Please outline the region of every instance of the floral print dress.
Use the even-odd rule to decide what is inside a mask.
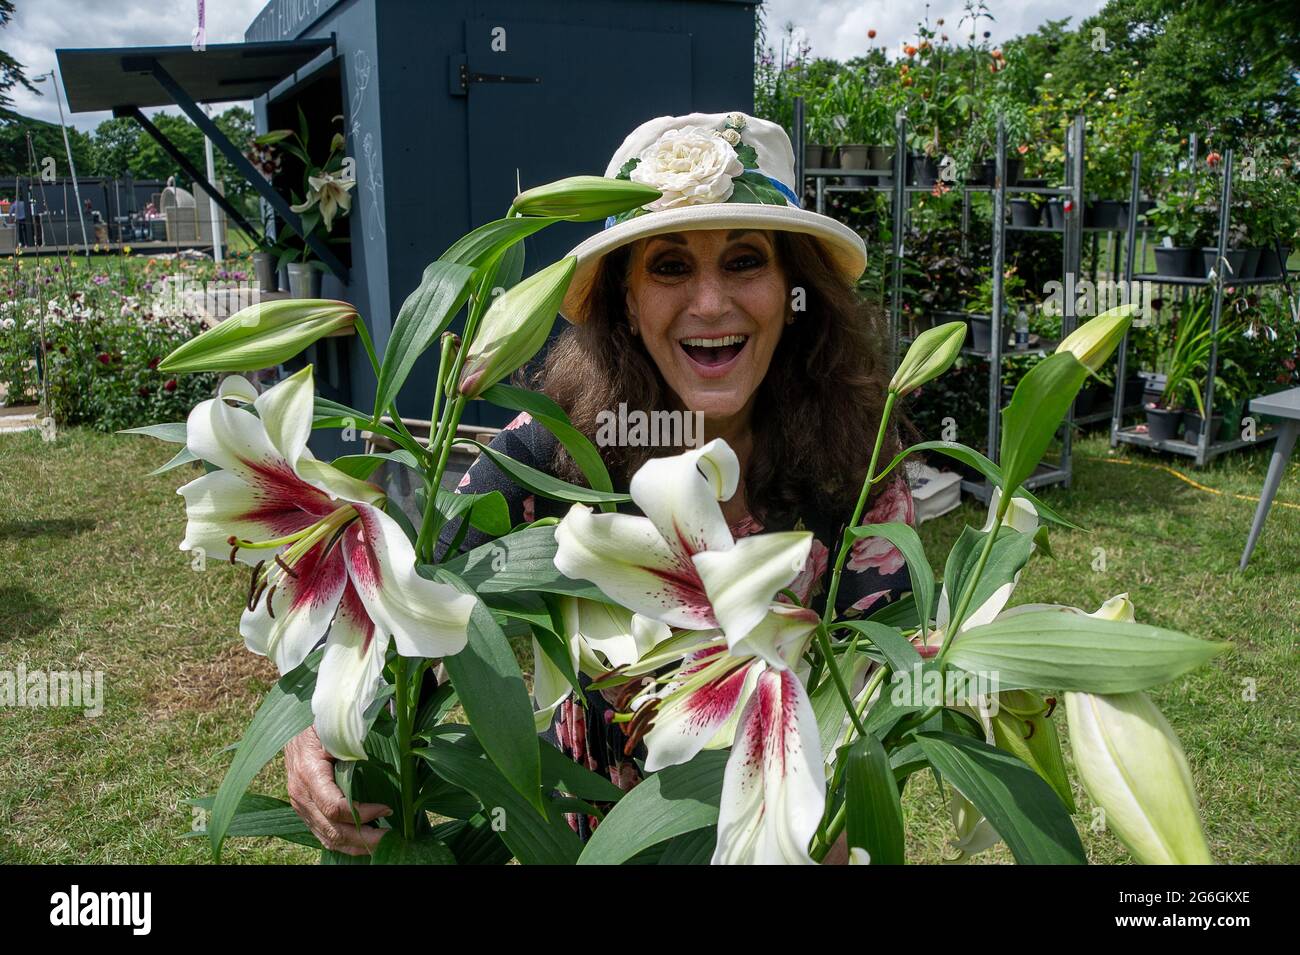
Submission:
[[[587,691],[585,704],[573,696],[561,703],[546,738],[568,756],[592,771],[605,775],[621,789],[628,790],[641,779],[636,760],[644,755],[638,750],[627,752],[627,740],[614,718],[638,684],[621,690]],[[846,564],[836,601],[841,616],[866,616],[912,590],[902,553],[881,537],[856,540]],[[806,514],[789,527],[766,527],[748,515],[730,526],[736,539],[769,530],[810,530],[815,536],[804,568],[789,588],[805,604],[821,611],[829,581],[830,543],[838,539],[840,528],[849,515]],[[501,492],[509,504],[512,525],[548,516],[563,517],[570,505],[534,496],[514,483],[485,456],[481,456],[462,478],[457,493]],[[493,439],[491,447],[539,470],[548,471],[555,447],[553,435],[523,412]],[[862,520],[864,524],[898,522],[915,525],[914,503],[906,479],[900,475],[878,494]],[[598,823],[592,815],[569,813],[570,826],[585,840]],[[462,547],[470,549],[488,541],[485,534],[471,528]],[[459,522],[454,522],[442,531],[440,546],[446,548],[457,533]]]

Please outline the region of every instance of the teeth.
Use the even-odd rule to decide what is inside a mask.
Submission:
[[[742,344],[746,341],[748,336],[744,335],[731,335],[718,338],[687,338],[681,340],[681,344],[698,347],[721,347],[736,344]]]

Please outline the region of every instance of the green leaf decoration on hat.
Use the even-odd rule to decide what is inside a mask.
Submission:
[[[771,182],[764,174],[748,171],[733,180],[733,194],[725,201],[764,204],[784,206],[788,204],[786,198]]]
[[[756,151],[753,147],[747,144],[741,143],[734,147],[736,153],[745,169],[750,170],[758,169],[758,161]]]

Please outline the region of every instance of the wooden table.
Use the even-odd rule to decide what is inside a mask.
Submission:
[[[1257,542],[1296,440],[1297,432],[1300,427],[1300,388],[1294,388],[1251,400],[1248,409],[1251,413],[1273,415],[1282,419],[1263,488],[1246,545],[1238,568],[1244,570]]]

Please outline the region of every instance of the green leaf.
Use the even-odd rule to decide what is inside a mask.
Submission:
[[[554,500],[589,504],[620,503],[631,501],[630,495],[581,487],[558,479],[549,474],[518,461],[489,446],[468,438],[455,438],[453,444],[473,444],[518,485],[532,492]]]
[[[419,835],[413,840],[406,840],[397,831],[389,831],[380,841],[372,856],[372,865],[455,865],[457,860],[453,853],[445,843],[427,833]]]
[[[189,450],[188,447],[182,447],[175,455],[164,464],[155,469],[148,474],[152,477],[169,471],[186,464],[197,462],[201,460]]]
[[[168,443],[185,444],[187,440],[187,422],[173,422],[171,423],[161,423],[127,429],[119,430],[117,434],[140,434],[149,436]]]
[[[408,296],[401,307],[386,346],[376,386],[375,408],[387,408],[397,396],[419,356],[432,345],[449,325],[469,296],[475,271],[472,267],[445,261],[434,261],[425,268],[420,285]]]
[[[1036,364],[1021,380],[1003,417],[1000,457],[1006,488],[1018,488],[1034,471],[1088,374],[1088,369],[1071,352],[1061,352],[1049,356]]]
[[[469,621],[469,638],[466,647],[458,653],[444,658],[443,663],[480,744],[503,775],[529,803],[541,812],[540,768],[531,701],[512,648],[485,604],[477,598]],[[470,595],[475,593],[471,585],[443,566],[434,566],[434,578]]]
[[[533,419],[544,425],[560,442],[586,477],[591,488],[601,491],[613,492],[611,480],[601,455],[589,439],[572,425],[562,408],[545,394],[525,390],[502,383],[498,383],[485,391],[481,397],[500,407],[529,413]],[[607,502],[600,505],[603,510],[613,510],[612,505]]]
[[[582,865],[619,864],[652,845],[695,830],[716,825],[725,765],[729,755],[727,751],[705,750],[686,764],[668,767],[650,775],[623,797],[594,832],[578,861]]]
[[[708,865],[713,855],[716,845],[716,829],[710,826],[680,835],[666,843],[657,862],[658,865]]]
[[[912,526],[898,522],[851,527],[846,533],[856,538],[882,537],[894,544],[902,554],[907,565],[923,633],[927,632],[933,612],[935,583],[934,576],[918,534]]]
[[[913,665],[922,662],[919,653],[910,641],[896,628],[871,620],[841,620],[833,625],[835,629],[846,628],[862,634],[882,653],[891,670],[897,672],[910,670]]]
[[[997,534],[964,615],[967,619],[1000,589],[1013,582],[1030,558],[1034,542],[1034,535],[1021,533],[1006,525],[999,525]],[[977,530],[967,524],[950,552],[944,573],[944,586],[949,598],[949,614],[954,612],[976,569],[988,532]]]
[[[519,592],[539,592],[583,597],[604,602],[610,602],[601,591],[589,582],[566,577],[553,565],[556,549],[554,524],[526,528],[485,544],[439,566],[459,576],[490,604],[494,596]],[[423,565],[420,572],[426,575],[432,572],[432,565]]]
[[[549,798],[542,798],[540,815],[538,808],[523,798],[486,756],[473,733],[466,728],[447,728],[429,741],[429,747],[413,751],[427,761],[434,772],[451,782],[474,793],[484,807],[485,815],[499,827],[499,835],[522,864],[574,864],[583,846],[559,810]]]
[[[607,778],[593,772],[562,753],[547,741],[539,739],[542,779],[545,787],[586,800],[597,802],[617,802],[626,794]]]
[[[510,533],[511,526],[508,503],[500,490],[477,494],[456,493],[439,487],[437,497],[437,506],[448,524],[466,511],[470,511],[469,518],[471,524],[493,537],[502,537]]]
[[[311,653],[302,664],[281,678],[268,694],[250,723],[214,799],[208,829],[214,857],[219,862],[222,843],[247,787],[260,770],[292,739],[312,724],[311,698],[323,649]]]
[[[289,803],[271,796],[246,793],[242,797],[226,831],[226,837],[276,837],[292,843],[317,848],[321,845]],[[210,811],[215,801],[215,795],[188,801],[193,805]],[[202,828],[184,834],[184,838],[208,837],[208,829]]]
[[[434,828],[433,833],[448,844],[460,865],[502,865],[508,863],[512,857],[510,850],[493,829],[489,820],[480,814],[463,821],[459,820],[443,824]]]
[[[899,789],[885,749],[873,734],[857,738],[850,746],[841,748],[840,757],[844,766],[847,840],[850,848],[863,848],[869,853],[871,864],[900,865],[904,863],[904,824]]]
[[[983,454],[964,445],[945,441],[925,441],[911,446],[899,453],[872,483],[878,483],[909,455],[919,451],[936,451],[977,469],[992,485],[1000,488],[1004,486],[1002,469]],[[1082,529],[1077,525],[1066,519],[1025,489],[1021,488],[1013,496],[1025,498],[1034,505],[1042,519],[1070,528]]]
[[[828,757],[833,753],[842,733],[847,712],[833,677],[829,673],[826,679],[821,682],[809,697],[818,729],[823,757]],[[852,687],[872,660],[864,653],[856,651],[848,666],[840,664],[847,653],[834,654],[835,663],[844,675],[846,685]]]
[[[764,174],[754,171],[748,171],[732,179],[733,191],[727,201],[786,206],[788,202],[784,194],[772,184]]]
[[[983,742],[948,733],[920,733],[915,738],[931,764],[987,818],[1021,864],[1086,864],[1086,857],[1076,829],[1056,793],[1032,770],[1019,760]]]
[[[460,238],[439,257],[439,261],[480,269],[492,263],[509,246],[553,223],[564,220],[554,217],[515,217],[491,221],[477,228]]]
[[[403,448],[392,452],[375,452],[341,456],[331,462],[332,466],[350,476],[365,481],[383,464],[388,461],[394,461],[416,470],[420,467],[413,454]]]
[[[741,162],[743,167],[747,170],[753,170],[758,168],[758,162],[756,150],[749,144],[742,143],[734,146],[737,157]]]
[[[1227,648],[1229,644],[1206,642],[1175,631],[1144,624],[1101,619],[1067,610],[1043,610],[1003,616],[992,622],[963,632],[950,644],[946,661],[969,672],[996,673],[1000,690],[1019,689],[1074,691],[1108,694],[1132,692],[1160,685],[1196,668]]]

